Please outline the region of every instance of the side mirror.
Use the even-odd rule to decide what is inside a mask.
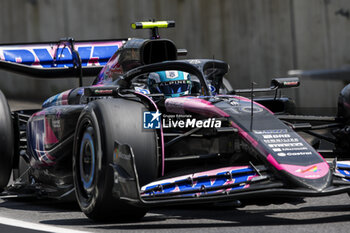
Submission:
[[[271,89],[282,88],[287,88],[296,87],[300,86],[300,82],[298,77],[289,77],[285,78],[276,78],[271,80]]]

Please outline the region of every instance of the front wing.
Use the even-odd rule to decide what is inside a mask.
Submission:
[[[127,145],[121,145],[115,143],[117,154],[114,155],[114,160],[112,166],[114,170],[114,183],[113,192],[115,196],[134,205],[147,206],[153,206],[179,204],[187,204],[204,203],[233,200],[266,196],[288,196],[311,197],[333,195],[350,192],[350,161],[345,161],[329,164],[333,173],[333,178],[332,185],[322,190],[317,190],[297,187],[278,178],[278,174],[273,173],[267,166],[255,166],[251,164],[244,166],[232,166],[196,173],[169,178],[164,178],[140,187],[132,149]]]

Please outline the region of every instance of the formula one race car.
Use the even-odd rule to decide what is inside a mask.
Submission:
[[[74,88],[54,96],[44,102],[41,109],[11,112],[4,95],[0,94],[0,187],[3,191],[1,197],[32,195],[42,197],[62,198],[74,193],[83,212],[91,219],[100,220],[141,219],[150,207],[163,205],[222,202],[266,195],[271,196],[321,196],[350,192],[350,162],[336,160],[346,158],[350,151],[350,125],[350,92],[345,90],[340,101],[340,109],[338,117],[303,116],[293,115],[293,100],[277,95],[280,89],[299,86],[299,79],[294,77],[273,79],[269,88],[254,88],[234,90],[224,77],[230,68],[224,61],[204,59],[179,60],[178,56],[186,54],[185,50],[177,49],[173,42],[159,37],[158,28],[174,26],[174,22],[136,22],[132,28],[147,28],[151,30],[151,39],[129,39],[102,41],[75,41],[70,38],[50,43],[0,45],[0,67],[36,77],[52,78],[77,76],[81,82],[84,76],[98,75],[91,86]],[[252,98],[259,92],[276,92],[270,97]],[[12,173],[15,181],[8,183]],[[333,158],[327,162],[325,156]],[[245,92],[250,98],[242,97]],[[328,145],[327,152],[322,145]]]

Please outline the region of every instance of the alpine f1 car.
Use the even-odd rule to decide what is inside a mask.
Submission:
[[[222,61],[209,59],[198,59],[182,60],[177,58],[187,52],[182,49],[177,49],[173,41],[159,38],[158,28],[174,26],[174,21],[133,23],[133,28],[147,28],[151,30],[151,39],[130,39],[95,41],[75,41],[71,38],[49,43],[9,44],[0,46],[0,68],[43,78],[79,77],[80,83],[84,76],[97,76],[91,86],[80,86],[53,96],[44,102],[41,109],[11,111],[3,94],[0,94],[0,185],[3,197],[32,195],[42,197],[63,198],[73,193],[83,212],[93,220],[122,219],[141,219],[149,207],[178,204],[211,203],[265,196],[322,196],[350,192],[350,161],[345,161],[350,151],[350,126],[350,97],[349,88],[345,88],[340,97],[338,117],[330,117],[293,115],[293,101],[277,94],[284,88],[299,86],[299,79],[294,77],[273,79],[269,88],[232,89],[225,77],[230,65]],[[253,97],[257,92],[275,92],[269,97]],[[15,181],[8,183],[12,173]],[[249,98],[240,96],[246,94]]]

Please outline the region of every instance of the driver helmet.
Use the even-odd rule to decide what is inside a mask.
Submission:
[[[186,72],[171,70],[164,71],[154,72],[150,73],[148,79],[148,86],[151,94],[159,93],[163,93],[166,98],[173,97],[177,97],[191,94],[191,80],[190,75]]]

